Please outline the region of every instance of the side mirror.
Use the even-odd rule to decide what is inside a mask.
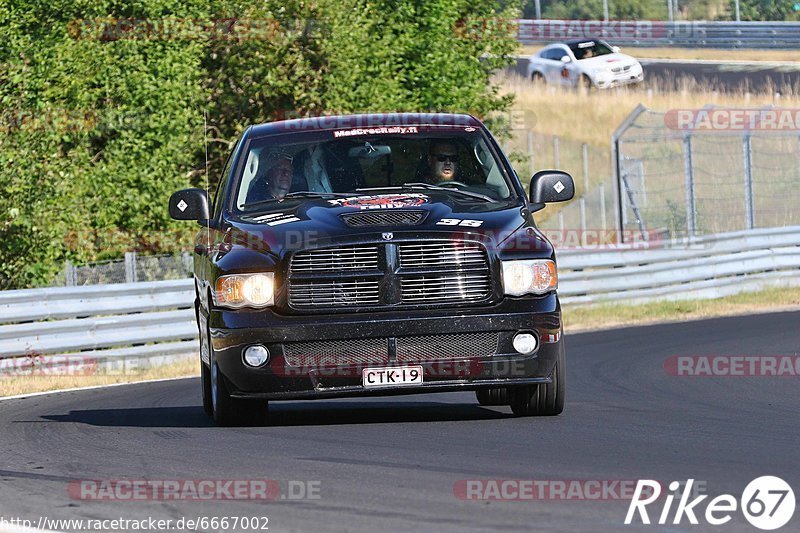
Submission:
[[[565,55],[561,57],[561,62],[564,63],[569,63],[571,62],[571,58],[567,55]]]
[[[569,173],[557,170],[543,170],[534,174],[531,179],[530,186],[530,203],[535,204],[541,204],[540,210],[546,203],[561,202],[569,200],[573,198],[575,190],[573,179]]]
[[[209,220],[209,202],[206,190],[195,188],[181,190],[172,194],[169,201],[169,211],[170,217],[176,220]]]

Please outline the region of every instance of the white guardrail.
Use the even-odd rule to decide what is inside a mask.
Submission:
[[[682,21],[616,20],[609,21],[587,20],[519,19],[517,23],[517,38],[520,43],[526,44],[562,41],[568,39],[608,39],[613,45],[628,46],[670,46],[696,48],[796,49],[800,44],[800,21],[784,22]]]
[[[76,358],[107,362],[132,359],[157,364],[197,354],[197,333],[192,305],[194,298],[193,279],[184,280],[9,291],[0,292],[0,374],[20,367],[10,364],[12,358],[34,359],[56,356],[69,365]],[[752,230],[698,238],[680,246],[663,247],[661,243],[649,243],[650,249],[641,249],[643,243],[628,245],[629,249],[565,250],[558,252],[561,300],[566,306],[610,302],[633,303],[663,299],[691,299],[710,298],[775,286],[800,286],[800,226],[792,227]]]

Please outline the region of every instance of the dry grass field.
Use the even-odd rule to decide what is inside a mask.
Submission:
[[[517,112],[515,116],[525,120],[524,128],[530,128],[539,133],[552,135],[596,146],[608,147],[612,133],[623,120],[640,104],[657,111],[700,108],[710,104],[721,107],[744,108],[754,108],[769,105],[797,108],[800,104],[800,95],[784,91],[780,97],[771,92],[758,94],[742,93],[727,94],[709,90],[687,80],[682,90],[676,91],[643,90],[635,87],[606,90],[579,91],[553,86],[533,86],[528,80],[515,76],[506,76],[501,79],[503,90],[516,96],[514,108]]]

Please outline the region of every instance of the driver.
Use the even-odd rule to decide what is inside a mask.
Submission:
[[[429,180],[434,183],[453,181],[457,170],[458,149],[454,143],[446,140],[436,140],[431,143],[428,156]]]

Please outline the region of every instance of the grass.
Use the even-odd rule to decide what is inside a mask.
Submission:
[[[738,93],[723,93],[702,87],[685,79],[681,89],[676,91],[662,91],[656,86],[648,90],[636,88],[620,88],[608,90],[577,91],[553,86],[534,87],[529,81],[516,76],[499,77],[504,92],[515,94],[515,121],[521,129],[527,129],[595,146],[608,147],[613,132],[638,105],[642,104],[651,109],[664,112],[673,109],[695,109],[711,104],[721,107],[752,108],[770,105],[795,108],[800,106],[800,95],[786,89],[778,98],[773,92],[756,94]]]
[[[797,62],[798,58],[797,50],[759,50],[743,49],[735,50],[711,49],[658,48],[622,47],[622,52],[640,59],[689,59],[700,60],[741,61],[790,62]],[[519,51],[519,55],[531,55],[541,49],[546,44],[542,43],[537,45],[523,45]]]
[[[138,382],[170,378],[195,376],[199,375],[199,367],[198,360],[193,357],[166,365],[151,367],[135,373],[112,375],[89,375],[85,376],[77,375],[70,376],[38,375],[23,375],[12,377],[0,377],[0,397],[76,388]]]
[[[611,303],[592,306],[564,306],[563,313],[565,331],[569,333],[626,326],[704,319],[708,318],[790,310],[800,310],[800,288],[774,288],[756,292],[744,293],[717,299],[676,301],[662,301],[636,305],[621,305],[617,303]]]

